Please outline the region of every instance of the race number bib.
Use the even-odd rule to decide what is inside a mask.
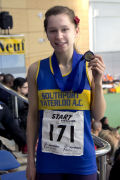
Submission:
[[[50,110],[45,110],[43,115],[42,132],[42,152],[47,152],[60,155],[76,156],[80,156],[83,155],[84,141],[84,115],[83,111],[71,112],[56,111]]]

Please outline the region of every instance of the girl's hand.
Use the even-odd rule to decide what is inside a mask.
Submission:
[[[94,59],[89,62],[88,66],[91,68],[94,81],[95,85],[102,85],[102,80],[105,68],[105,65],[103,61],[102,57],[98,56],[99,55],[94,55]]]

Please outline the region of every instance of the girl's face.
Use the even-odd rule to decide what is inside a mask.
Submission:
[[[47,35],[48,39],[50,42],[55,51],[60,53],[61,52],[65,52],[69,50],[72,50],[74,45],[75,38],[79,30],[78,28],[75,28],[75,26],[70,20],[68,15],[64,14],[60,14],[58,15],[51,15],[48,19]]]

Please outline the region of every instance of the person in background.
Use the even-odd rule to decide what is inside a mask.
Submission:
[[[5,75],[6,74],[2,73],[0,75],[0,83],[2,83]]]
[[[120,136],[119,132],[117,128],[113,129],[112,132],[113,136],[118,140],[119,147],[120,145]]]
[[[102,129],[102,125],[100,121],[94,121],[92,124],[92,128],[91,132],[96,136],[98,136],[100,132]]]
[[[12,88],[14,79],[14,76],[11,74],[5,74],[4,76],[3,83],[4,85],[10,88]]]
[[[20,126],[25,132],[26,133],[27,116],[28,112],[28,103],[25,102],[18,98],[18,117],[20,121]],[[13,89],[19,94],[26,97],[28,96],[28,83],[26,78],[21,77],[17,77],[17,79],[16,77],[13,83]],[[28,153],[27,152],[27,144],[21,149],[24,154]]]
[[[20,127],[14,118],[13,118],[11,113],[7,106],[2,102],[0,100],[0,136],[2,136],[6,138],[11,140],[12,139],[13,139],[20,149],[26,145],[26,134]]]
[[[103,144],[102,144],[100,139],[96,138],[97,136],[98,138],[100,131],[101,133],[102,127],[102,125],[100,121],[95,121],[93,118],[92,120],[92,124],[91,128],[92,126],[91,131],[93,137],[95,148],[95,150],[99,148],[103,147]]]
[[[18,77],[14,79],[13,83],[13,87],[12,88],[20,94],[26,97],[28,96],[28,83],[26,78],[20,77]]]
[[[115,127],[117,128],[110,127],[109,122],[107,117],[102,117],[104,118],[100,119],[100,121],[102,124],[102,129],[107,130],[113,131],[111,130],[117,129],[117,131],[120,127],[120,126]]]
[[[110,152],[107,153],[107,157],[106,170],[107,168],[106,173],[106,180],[109,180],[109,177],[112,166],[115,153],[119,146],[119,139],[117,138],[116,137],[114,133],[110,130],[103,130],[99,133],[99,137],[103,139],[109,143],[111,147],[111,148]]]
[[[76,16],[73,10],[67,7],[61,6],[56,6],[49,9],[45,14],[44,27],[49,41],[54,50],[54,52],[52,56],[41,61],[34,63],[29,67],[28,73],[28,77],[29,92],[28,90],[29,107],[27,123],[27,134],[28,156],[26,175],[28,180],[69,180],[97,180],[97,171],[95,150],[93,140],[91,134],[91,113],[95,120],[97,121],[103,117],[106,105],[105,103],[102,86],[102,78],[105,67],[104,63],[101,57],[97,55],[94,55],[93,60],[88,63],[85,61],[84,57],[75,50],[75,40],[79,32],[79,23],[80,19]],[[37,150],[37,158],[35,155],[35,147],[38,138],[39,140]],[[37,161],[35,162],[35,156]]]
[[[116,151],[114,156],[114,160],[110,173],[109,180],[120,179],[120,146]]]
[[[12,104],[12,95],[8,93],[8,92],[1,88],[0,89],[0,101],[6,104],[11,111],[12,111],[12,106],[11,108]],[[3,85],[7,86],[8,88],[12,88],[14,79],[14,76],[11,74],[5,74],[4,77],[3,82],[2,80]]]
[[[16,77],[13,83],[13,89],[19,94],[26,97],[28,96],[28,84],[27,79],[21,77],[17,77],[17,79]],[[26,132],[26,125],[28,110],[28,104],[20,99],[18,97],[18,114],[21,121],[21,128],[23,128]]]
[[[111,163],[112,165],[113,161],[114,154],[117,149],[119,145],[119,141],[118,137],[116,137],[115,133],[113,131],[107,130],[103,130],[99,133],[99,137],[105,140],[111,145],[111,149],[109,153],[108,154],[108,161],[110,165]]]

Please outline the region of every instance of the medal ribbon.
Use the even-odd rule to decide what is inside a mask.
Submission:
[[[85,69],[83,65],[84,65],[85,61],[83,61],[83,55],[77,54],[78,53],[74,50],[73,54],[72,69],[71,74],[70,72],[69,76],[65,82],[64,80],[61,73],[58,63],[55,53],[52,56],[52,65],[53,69],[56,82],[59,88],[63,91],[67,91],[74,90],[72,91],[81,93],[83,91],[85,83]]]

